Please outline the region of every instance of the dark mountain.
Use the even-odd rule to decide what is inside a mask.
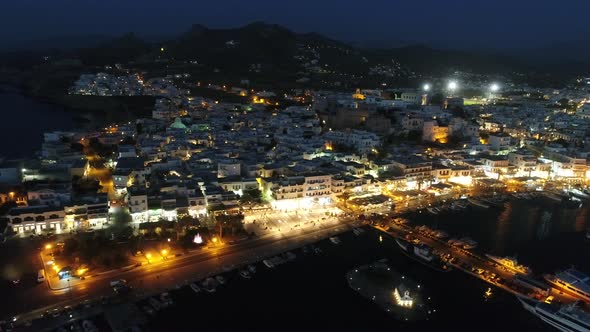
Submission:
[[[368,52],[378,61],[381,59],[392,58],[418,72],[425,73],[439,74],[451,70],[472,71],[482,73],[502,73],[517,69],[524,70],[530,69],[524,62],[508,56],[465,51],[436,49],[422,45],[413,45],[404,47],[388,49],[374,50]]]
[[[144,41],[133,33],[129,33],[120,37],[106,41],[94,47],[84,48],[77,51],[77,54],[84,64],[91,65],[104,65],[118,63],[123,63],[135,60],[141,56],[154,51],[154,46],[151,44]]]
[[[450,69],[483,72],[503,72],[517,67],[522,68],[522,63],[503,56],[479,54],[471,52],[434,49],[429,47],[417,45],[386,49],[376,49],[356,48],[347,44],[330,39],[316,33],[296,33],[278,25],[257,22],[239,28],[227,29],[211,29],[199,24],[194,25],[186,32],[164,43],[148,43],[130,34],[95,47],[82,50],[80,54],[83,61],[88,64],[103,64],[136,60],[141,56],[160,57],[177,60],[193,61],[223,70],[247,71],[249,66],[260,64],[263,68],[283,72],[298,73],[307,62],[315,60],[331,69],[350,71],[362,73],[369,67],[381,64],[392,64],[392,59],[415,72],[436,73]],[[164,47],[165,52],[159,52],[160,47]]]
[[[166,52],[165,56],[179,60],[193,60],[222,69],[243,70],[249,66],[258,64],[273,69],[287,71],[296,70],[299,62],[295,57],[301,54],[306,47],[323,47],[334,46],[351,48],[315,33],[303,34],[297,34],[281,26],[256,22],[237,29],[210,29],[200,25],[196,25],[176,39],[167,42],[165,46]]]
[[[265,73],[269,81],[283,79],[293,81],[302,77],[316,77],[320,81],[349,81],[354,85],[358,79],[380,82],[385,78],[392,81],[399,80],[417,75],[441,75],[457,70],[488,74],[493,73],[502,74],[516,71],[523,72],[535,71],[540,73],[550,71],[559,73],[562,65],[555,63],[550,66],[543,55],[549,55],[550,51],[532,50],[524,56],[516,57],[496,52],[461,51],[435,48],[421,45],[374,49],[357,47],[327,38],[317,33],[297,33],[278,25],[257,22],[242,27],[229,29],[213,29],[197,24],[178,36],[163,42],[148,41],[132,33],[89,47],[64,52],[64,57],[77,57],[86,65],[103,65],[141,60],[151,63],[155,60],[176,62],[195,61],[203,67],[201,74],[207,70],[238,76],[253,73]],[[554,53],[567,48],[576,54],[576,58],[584,58],[584,54],[590,55],[590,48],[583,43],[550,48]],[[580,68],[580,63],[572,61],[568,64],[572,69],[568,73]]]

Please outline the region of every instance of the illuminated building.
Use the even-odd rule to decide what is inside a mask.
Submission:
[[[403,284],[398,287],[394,289],[394,297],[395,303],[399,306],[410,308],[412,307],[414,303],[414,299],[410,296],[410,292]]]

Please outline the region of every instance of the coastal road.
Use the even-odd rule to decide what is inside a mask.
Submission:
[[[124,271],[116,271],[87,279],[68,288],[57,291],[52,291],[44,284],[19,293],[13,301],[10,312],[3,313],[3,317],[17,315],[19,321],[32,319],[40,316],[43,312],[57,308],[61,309],[68,305],[74,305],[84,300],[93,300],[114,294],[108,282],[117,279],[126,279],[134,289],[133,295],[139,297],[165,290],[172,287],[199,280],[209,275],[223,272],[224,267],[229,268],[261,260],[262,258],[302,246],[350,229],[354,221],[350,219],[343,219],[338,222],[322,225],[313,229],[297,230],[286,233],[273,233],[232,245],[226,244],[215,247],[211,247],[182,256],[161,261]],[[25,315],[17,313],[27,312]]]

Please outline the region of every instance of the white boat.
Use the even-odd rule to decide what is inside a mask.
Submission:
[[[341,241],[338,237],[334,236],[335,237],[330,237],[329,239],[332,243],[336,245],[341,243]]]
[[[289,261],[295,260],[296,258],[296,254],[293,254],[295,253],[289,251],[284,254],[285,258]]]
[[[548,198],[557,202],[561,202],[563,199],[564,198],[554,193],[545,191],[544,193],[543,191],[543,195]]]
[[[434,215],[438,215],[438,211],[431,207],[429,207],[428,206],[427,211],[430,213]]]
[[[364,233],[365,232],[364,229],[360,228],[355,228],[354,227],[353,232],[356,236],[358,236]]]
[[[517,297],[518,299],[526,310],[534,314],[546,323],[556,328],[560,331],[569,332],[590,332],[590,313],[584,310],[576,303],[565,305],[559,305],[543,302],[521,297]]]
[[[483,208],[488,209],[490,206],[476,199],[470,198],[469,197],[468,202],[476,206]]]
[[[418,244],[420,245],[414,245],[413,251],[415,255],[423,259],[428,262],[432,261],[434,258],[434,256],[431,251],[429,247],[423,244]]]
[[[249,272],[252,274],[256,273],[256,267],[253,265],[248,265],[247,267]]]
[[[440,239],[444,239],[448,237],[449,236],[448,233],[445,232],[441,230],[435,230],[437,231],[433,231],[433,235],[437,238]]]
[[[586,238],[589,239],[590,239],[590,229],[589,227],[586,231]]]
[[[464,244],[465,243],[460,240],[453,238],[449,240],[446,242],[450,245],[459,247],[463,247]]]
[[[502,257],[486,254],[487,257],[491,260],[515,272],[527,275],[531,273],[530,268],[527,267],[522,265],[519,265],[516,258],[514,257]]]
[[[264,261],[263,259],[263,264],[269,268],[274,268],[275,266],[269,259],[265,259]]]
[[[191,282],[190,287],[195,293],[200,293],[201,290],[199,286],[194,283],[192,283]]]
[[[395,239],[396,243],[404,250],[407,251],[409,246],[409,242],[396,238]]]
[[[578,189],[571,189],[570,191],[574,196],[585,199],[589,199],[590,197],[588,194]]]
[[[251,275],[249,271],[244,269],[242,270],[240,270],[239,275],[245,279],[250,279],[251,277]]]
[[[202,284],[202,288],[206,291],[210,293],[212,293],[216,291],[216,286],[217,288],[218,282],[213,278],[210,277],[204,280]]]
[[[226,279],[222,276],[221,275],[217,275],[216,277],[215,275],[215,279],[216,279],[218,283],[222,285],[226,283]]]
[[[578,298],[590,303],[590,276],[573,268],[569,268],[554,275],[544,275],[545,280],[552,285],[565,292]]]
[[[478,243],[472,239],[468,237],[464,237],[466,238],[461,238],[459,241],[463,243],[463,248],[466,249],[473,249],[477,247],[478,245]]]

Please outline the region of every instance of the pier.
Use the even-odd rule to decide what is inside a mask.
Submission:
[[[541,301],[553,301],[566,304],[575,302],[578,298],[572,296],[564,293],[548,284],[546,290],[542,290],[538,287],[531,286],[527,287],[521,282],[517,281],[517,276],[525,276],[512,269],[502,265],[490,259],[484,255],[470,250],[451,245],[446,241],[426,232],[419,230],[417,228],[404,223],[393,221],[383,226],[372,226],[377,229],[393,237],[423,243],[431,248],[433,253],[441,259],[445,264],[481,280],[491,285],[504,290],[517,296],[529,298]]]

